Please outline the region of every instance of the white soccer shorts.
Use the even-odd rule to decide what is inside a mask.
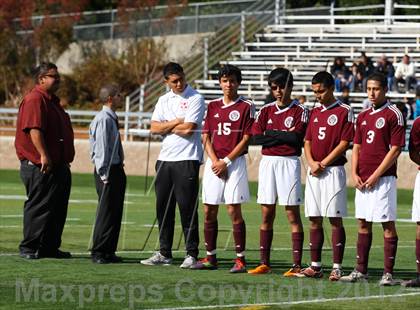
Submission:
[[[397,197],[396,176],[385,176],[380,178],[375,186],[369,190],[366,189],[362,191],[356,189],[355,202],[355,217],[359,219],[363,219],[369,222],[387,222],[396,220],[397,202]]]
[[[330,167],[326,167],[323,173],[318,177],[310,175],[310,169],[308,169],[305,188],[305,217],[343,217],[347,215],[347,198],[346,177],[346,173],[343,166],[332,166]]]
[[[279,205],[290,206],[299,205],[302,203],[301,192],[301,168],[299,158],[296,156],[269,156],[263,155],[259,165],[258,190],[257,203],[262,204],[275,204],[277,199]]]
[[[413,195],[412,216],[412,220],[415,222],[420,222],[420,170],[417,174],[415,182],[414,190]]]
[[[249,201],[250,197],[245,156],[241,156],[231,162],[233,163],[228,168],[228,174],[226,180],[220,178],[214,174],[211,168],[212,163],[210,159],[207,159],[204,170],[202,192],[202,197],[203,203],[215,205],[224,204],[240,204]]]

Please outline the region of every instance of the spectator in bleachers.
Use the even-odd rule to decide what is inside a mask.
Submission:
[[[354,92],[355,91],[362,91],[363,85],[362,87],[363,81],[363,77],[359,70],[358,71],[358,66],[356,63],[352,63],[354,64],[351,66],[350,74],[348,82],[348,85],[350,89],[350,91]]]
[[[351,105],[350,98],[350,91],[348,87],[346,86],[345,85],[342,89],[342,96],[339,97],[340,101],[343,103],[348,104],[346,105]]]
[[[366,89],[367,77],[370,75],[374,72],[374,68],[372,62],[369,57],[368,58],[364,52],[361,53],[360,61],[358,65],[358,70],[360,73],[362,81],[363,91],[364,92],[366,92]]]
[[[389,61],[388,60],[385,54],[384,54],[378,59],[376,67],[374,71],[377,72],[384,74],[387,78],[388,87],[388,91],[392,91],[393,90],[394,78],[395,70],[393,64]]]
[[[334,77],[335,81],[335,91],[341,92],[342,91],[342,87],[347,86],[348,86],[348,81],[350,74],[350,73],[347,67],[346,67],[344,59],[341,57],[335,57],[334,62],[331,68],[331,73]]]
[[[306,101],[307,101],[306,96],[302,95],[298,97],[298,100],[300,104],[305,105]]]
[[[405,106],[405,111],[406,109],[407,113],[406,119],[409,120],[413,120],[414,114],[414,103],[410,98],[406,97],[404,97],[403,102]]]
[[[413,84],[416,84],[415,71],[414,65],[415,64],[410,61],[410,57],[408,55],[404,55],[401,62],[399,63],[398,63],[395,74],[395,88],[398,92],[399,91],[398,84],[401,83],[405,84],[405,91],[408,92]]]

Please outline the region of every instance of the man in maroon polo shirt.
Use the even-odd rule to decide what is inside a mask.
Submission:
[[[23,239],[20,244],[20,256],[27,259],[35,259],[43,257],[62,258],[69,258],[72,254],[58,250],[61,244],[61,237],[66,218],[71,184],[71,176],[69,164],[74,158],[74,136],[69,116],[62,108],[59,103],[59,99],[55,94],[59,87],[60,79],[56,65],[49,63],[41,63],[35,70],[34,77],[37,85],[24,97],[19,109],[16,132],[15,145],[17,156],[21,162],[20,175],[26,189],[27,199],[24,205],[24,218]]]

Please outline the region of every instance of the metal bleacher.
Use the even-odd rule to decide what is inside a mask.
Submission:
[[[375,63],[378,58],[384,54],[396,65],[404,54],[408,54],[415,65],[417,78],[420,82],[420,23],[409,22],[399,23],[388,23],[382,22],[350,24],[313,24],[309,23],[291,24],[279,24],[266,26],[263,32],[255,34],[253,42],[246,42],[243,50],[232,52],[230,59],[220,60],[220,65],[229,63],[237,66],[242,70],[243,80],[239,93],[253,99],[257,106],[261,106],[269,92],[266,80],[269,72],[276,67],[286,67],[292,72],[294,79],[294,96],[305,95],[310,106],[315,101],[310,86],[311,77],[317,72],[323,70],[329,71],[335,57],[340,56],[344,57],[348,67],[359,60],[361,50]],[[221,92],[217,80],[217,68],[209,69],[207,79],[195,80],[196,86],[208,101],[221,96]],[[349,95],[356,112],[360,111],[362,100],[367,97],[365,93],[354,92]],[[399,93],[394,91],[388,94],[391,99],[398,100],[415,97],[415,93]],[[342,93],[336,93],[338,97]],[[312,18],[308,16],[308,21]]]

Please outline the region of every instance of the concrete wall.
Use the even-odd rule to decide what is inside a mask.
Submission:
[[[189,56],[194,55],[202,51],[203,47],[203,38],[211,33],[199,33],[197,34],[190,34],[174,35],[163,37],[153,37],[153,40],[157,43],[165,42],[167,50],[164,61],[171,61],[180,62],[188,58]],[[60,55],[56,62],[60,72],[66,74],[71,74],[74,67],[83,61],[83,52],[82,54],[83,45],[88,46],[96,42],[85,41],[76,43],[72,43],[67,50]],[[114,40],[104,40],[103,42],[106,48],[111,54],[120,55],[126,50],[130,41],[126,39],[116,39]]]
[[[147,161],[148,147],[148,142],[124,142],[123,145],[126,157],[125,164],[126,173],[130,175],[145,175],[147,166],[149,175],[154,175],[154,165],[160,150],[160,142],[154,142],[150,143],[149,161]],[[415,177],[418,171],[416,166],[409,158],[408,153],[404,152],[399,158],[398,163],[398,188],[413,189],[414,185]],[[14,148],[14,137],[0,137],[0,169],[19,169],[19,162],[17,159]],[[72,172],[88,173],[92,173],[93,167],[89,158],[89,145],[87,140],[75,140],[76,153],[76,157],[72,165]],[[258,177],[258,167],[261,156],[259,147],[251,147],[247,156],[248,170],[248,176],[250,181],[257,181]],[[302,181],[304,182],[305,178],[304,174],[307,167],[306,161],[303,156],[302,161]],[[347,177],[348,175],[347,185],[352,186],[349,170],[350,165],[346,163]],[[347,156],[350,161],[351,152],[348,152]]]

